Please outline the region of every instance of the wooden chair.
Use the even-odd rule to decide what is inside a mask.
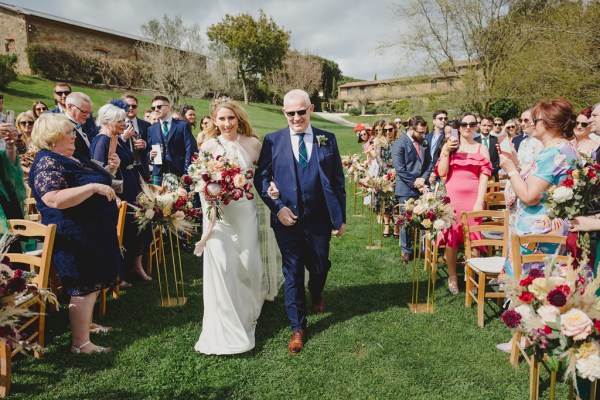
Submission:
[[[487,192],[503,192],[506,186],[506,182],[504,181],[501,181],[497,182],[488,182],[487,187]]]
[[[56,231],[56,224],[44,225],[40,223],[26,220],[15,219],[7,221],[13,234],[19,236],[43,240],[42,248],[33,254],[13,253],[6,253],[13,264],[29,268],[30,271],[36,272],[37,276],[30,281],[40,289],[47,289],[51,259]],[[31,297],[27,296],[21,299],[17,298],[17,302],[22,301],[17,307],[30,309],[35,315],[25,318],[18,328],[19,332],[26,333],[29,342],[35,342],[43,347],[45,343],[45,322],[46,302],[40,294],[36,294]],[[10,390],[11,372],[11,360],[14,355],[19,352],[20,348],[11,349],[3,340],[0,344],[0,396],[7,396]],[[37,359],[42,355],[36,350],[34,354]]]
[[[465,246],[465,254],[467,258],[473,254],[472,250],[477,247],[483,246],[488,248],[488,257],[472,257],[466,260],[465,265],[466,295],[465,306],[471,309],[473,299],[477,304],[477,316],[478,326],[484,327],[484,320],[485,298],[492,298],[499,299],[504,298],[504,293],[488,289],[490,279],[497,279],[503,268],[508,252],[508,227],[509,215],[507,210],[501,211],[486,210],[473,212],[463,212],[461,217]],[[469,226],[468,219],[479,218],[493,220],[498,223],[475,225]],[[482,232],[482,240],[471,240],[470,233]],[[500,251],[500,255],[491,255],[489,250]],[[490,238],[490,233],[495,233],[496,238]],[[483,234],[488,232],[487,239]]]
[[[529,235],[519,235],[513,234],[510,239],[511,241],[513,268],[515,279],[521,279],[522,275],[522,268],[523,264],[535,262],[544,262],[544,259],[553,255],[544,253],[526,254],[521,254],[521,251],[514,250],[522,247],[533,249],[539,244],[554,244],[566,246],[566,236],[545,234]],[[521,353],[526,361],[531,366],[532,359],[526,354],[524,346],[521,346],[522,333],[516,332],[512,338],[512,342],[510,360],[511,364],[516,367],[518,364]],[[566,255],[559,255],[555,257],[557,262],[567,264],[570,260],[570,256]]]
[[[156,226],[152,228],[152,237],[147,255],[146,274],[151,276],[154,261],[156,260],[159,264],[161,262],[164,255],[163,252],[164,251],[162,234],[160,226]]]
[[[490,210],[506,209],[505,195],[504,191],[490,191],[485,194],[484,199],[485,209]]]
[[[120,248],[122,245],[125,225],[127,206],[127,201],[122,201],[120,206],[119,211],[116,229],[117,231],[118,244]],[[99,312],[100,316],[106,316],[106,307],[107,295],[108,291],[112,289],[114,298],[118,297],[120,290],[119,284],[111,288],[106,288],[102,289],[100,302],[99,307]]]

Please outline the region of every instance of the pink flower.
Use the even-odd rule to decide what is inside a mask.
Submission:
[[[236,188],[241,188],[245,185],[247,181],[246,177],[242,174],[236,174],[233,179],[233,182]]]
[[[593,332],[593,321],[588,316],[588,315],[579,309],[573,308],[561,316],[562,334],[572,337],[575,340],[584,340]]]

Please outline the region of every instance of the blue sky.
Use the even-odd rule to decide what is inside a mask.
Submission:
[[[180,15],[186,24],[199,23],[203,32],[210,25],[220,22],[225,14],[236,15],[245,12],[257,16],[260,8],[278,24],[291,32],[292,47],[301,51],[305,50],[338,63],[344,75],[371,81],[376,73],[378,80],[417,73],[418,66],[402,57],[398,48],[378,51],[382,44],[401,40],[403,24],[392,10],[393,5],[406,0],[215,0],[171,0],[167,1],[117,0],[56,0],[45,2],[30,0],[7,0],[6,3],[130,34],[140,35],[140,25],[151,18],[159,18],[165,14],[171,16]]]

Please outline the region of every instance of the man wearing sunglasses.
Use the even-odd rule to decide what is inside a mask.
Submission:
[[[132,94],[128,93],[122,96],[122,100],[130,106],[125,120],[126,128],[121,137],[126,144],[135,156],[134,167],[145,181],[149,181],[150,177],[148,161],[148,156],[149,148],[147,144],[148,140],[148,130],[151,124],[137,117],[139,109],[137,98]]]
[[[93,104],[90,98],[85,93],[79,92],[71,92],[65,100],[65,114],[70,121],[74,124],[74,131],[76,132],[75,147],[75,154],[90,159],[90,145],[93,139],[98,133],[98,129],[92,116],[92,110]]]
[[[434,127],[433,131],[426,135],[425,139],[429,144],[429,150],[432,161],[434,166],[438,160],[434,156],[442,141],[444,133],[444,129],[447,123],[448,119],[447,115],[447,111],[443,110],[435,110],[432,117]]]
[[[75,121],[77,118],[67,112],[67,98],[72,92],[70,85],[63,82],[56,82],[54,86],[53,95],[56,105],[57,106],[45,112],[54,113],[65,114],[71,121]],[[95,123],[92,112],[90,112],[83,123],[81,123],[81,131],[87,135],[90,143],[93,138],[99,133],[99,130]],[[80,142],[78,150],[83,152],[82,142]],[[86,95],[87,99],[90,98]],[[87,145],[89,151],[89,144],[88,146]],[[88,159],[89,155],[87,155]]]
[[[148,144],[152,150],[149,153],[150,159],[154,161],[158,153],[156,148],[161,148],[161,154],[162,164],[155,163],[152,172],[152,183],[158,185],[162,184],[162,176],[167,173],[172,173],[179,177],[183,176],[186,172],[191,162],[192,157],[198,150],[195,138],[193,136],[189,123],[182,121],[173,118],[169,98],[159,95],[152,98],[151,109],[158,114],[158,121],[148,129]]]
[[[287,349],[292,355],[302,351],[306,337],[307,311],[304,280],[305,268],[309,271],[310,277],[308,285],[311,297],[313,313],[323,313],[326,309],[322,294],[331,264],[329,257],[329,246],[331,235],[341,236],[345,229],[346,221],[346,196],[343,170],[335,135],[312,126],[310,120],[313,109],[308,93],[297,88],[285,94],[283,111],[289,126],[265,136],[256,172],[255,183],[257,191],[271,211],[271,224],[282,255],[286,309],[293,333]],[[272,196],[273,187],[278,192],[278,196]]]

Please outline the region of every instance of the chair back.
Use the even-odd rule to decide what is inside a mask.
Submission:
[[[473,248],[483,246],[490,248],[494,248],[501,249],[501,257],[506,257],[508,253],[508,232],[509,214],[508,210],[484,210],[482,211],[465,212],[461,213],[461,220],[464,238],[465,250],[465,254],[470,257]],[[477,219],[482,218],[483,224],[473,225],[469,226],[468,219]],[[481,232],[483,236],[482,239],[474,240],[471,239],[471,233]],[[488,238],[484,235],[488,232]]]
[[[548,257],[554,255],[543,253],[521,254],[521,251],[515,251],[515,249],[520,249],[521,246],[526,247],[534,247],[538,244],[551,244],[566,245],[566,236],[559,235],[543,234],[521,235],[511,234],[512,259],[515,278],[520,278],[522,275],[522,268],[523,264],[535,262],[542,262]],[[559,255],[555,257],[557,262],[566,264],[570,261],[571,257],[567,255]]]
[[[31,271],[36,272],[37,276],[31,281],[41,289],[48,289],[48,279],[55,235],[56,233],[56,224],[44,225],[38,222],[19,219],[10,219],[8,222],[13,234],[25,237],[38,238],[43,238],[43,245],[40,255],[25,254],[19,253],[6,253],[12,263],[17,263],[29,265]]]
[[[487,187],[487,191],[488,193],[493,192],[503,192],[506,186],[506,182],[504,181],[501,181],[497,182],[488,182]]]
[[[505,194],[504,191],[490,191],[485,194],[484,199],[485,207],[487,210],[504,209],[506,208]]]
[[[116,230],[117,228],[117,234],[119,246],[122,246],[126,218],[127,204],[129,204],[125,201],[122,201],[119,208],[119,212],[118,216],[117,225]]]

